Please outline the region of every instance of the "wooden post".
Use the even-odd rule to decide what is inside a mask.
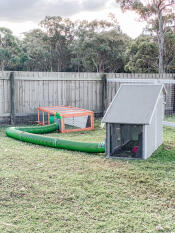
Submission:
[[[91,128],[90,126],[91,130],[94,130],[94,114],[93,112],[90,116],[91,120]]]
[[[65,133],[65,130],[64,119],[65,118],[61,117],[61,127],[60,131],[61,133]]]
[[[48,112],[48,125],[50,125],[50,114]]]
[[[38,109],[38,124],[40,124],[40,119],[39,114],[40,114]]]
[[[106,74],[102,74],[101,78],[102,80],[102,114],[104,115],[105,112],[107,107],[107,81]]]
[[[44,110],[43,113],[43,127],[45,125],[44,114]]]
[[[10,122],[13,126],[15,123],[15,85],[14,72],[10,72],[10,99],[11,107],[10,118]]]

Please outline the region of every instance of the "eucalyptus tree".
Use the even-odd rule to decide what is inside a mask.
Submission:
[[[125,11],[126,10],[134,10],[140,17],[140,19],[152,24],[153,20],[158,22],[158,31],[157,35],[159,48],[159,73],[163,73],[164,71],[164,59],[163,61],[164,56],[163,51],[164,53],[164,47],[165,31],[166,23],[170,21],[166,19],[175,19],[174,14],[175,0],[116,0],[116,2],[120,4],[121,8]]]
[[[134,40],[132,40],[127,48],[125,56],[125,63],[126,61],[125,70],[126,72],[137,73],[157,73],[158,71],[158,47],[153,37],[144,35],[140,36]]]
[[[47,35],[39,29],[34,29],[36,30],[33,30],[24,34],[25,35],[22,43],[23,47],[23,53],[21,57],[21,61],[23,68],[23,70],[34,71],[50,71],[51,69],[51,56],[49,48],[49,46],[47,43]]]
[[[13,35],[11,30],[7,28],[1,27],[0,30],[0,69],[3,70],[7,69],[12,70],[20,64],[20,58],[21,54],[20,41]]]
[[[72,58],[71,62],[75,71],[103,72],[118,72],[122,70],[124,66],[123,61],[124,54],[127,43],[128,43],[129,37],[125,35],[123,35],[118,24],[115,19],[112,21],[106,21],[102,20],[98,21],[96,20],[89,22],[85,20],[76,22],[74,30],[74,40],[71,47],[72,54]]]
[[[164,60],[165,68],[165,72],[171,73],[175,73],[175,31],[170,28],[169,27],[169,31],[168,28],[165,34],[165,38],[164,55]]]
[[[96,46],[96,51],[99,47],[97,42],[96,44],[96,40],[98,40],[97,36],[101,33],[103,33],[113,29],[114,25],[110,22],[102,20],[98,21],[99,20],[96,20],[89,22],[87,20],[83,20],[81,21],[79,20],[75,22],[74,27],[74,31],[73,36],[74,34],[74,39],[71,45],[72,58],[71,61],[73,68],[76,71],[96,71],[98,70],[97,66],[95,69],[96,64],[95,60],[92,57],[93,55],[92,48],[89,47]],[[93,39],[95,44],[93,46]]]
[[[61,18],[60,16],[48,16],[39,24],[43,27],[42,28],[47,35],[47,42],[50,48],[51,56],[52,60],[51,69],[54,71],[64,71],[69,67],[70,63],[70,52],[69,47],[72,42],[73,38],[73,31],[72,29],[74,25],[73,24],[70,20],[65,18]]]
[[[128,37],[114,31],[110,31],[108,32],[104,32],[97,34],[96,34],[90,39],[84,41],[83,45],[83,49],[85,52],[85,56],[84,56],[86,68],[87,70],[91,69],[91,71],[100,72],[122,72],[124,67],[124,55],[126,46],[129,39]]]

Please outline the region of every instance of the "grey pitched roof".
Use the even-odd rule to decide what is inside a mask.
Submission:
[[[132,85],[134,84],[128,85],[130,84],[123,84],[119,89],[112,102],[108,108],[105,115],[102,120],[102,122],[106,123],[110,123],[133,124],[150,124],[151,122],[152,116],[155,110],[158,100],[159,96],[163,90],[165,94],[166,93],[165,89],[163,85],[137,84]]]

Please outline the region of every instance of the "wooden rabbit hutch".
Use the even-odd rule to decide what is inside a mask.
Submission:
[[[85,110],[87,109],[82,109],[77,107],[67,106],[53,106],[51,107],[41,107],[37,108],[38,112],[38,124],[43,125],[54,123],[56,119],[60,121],[59,126],[60,124],[59,131],[62,133],[72,132],[79,131],[84,131],[93,130],[94,128],[94,115],[93,111]]]

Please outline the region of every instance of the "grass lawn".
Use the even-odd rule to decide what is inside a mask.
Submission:
[[[164,120],[170,122],[175,122],[175,116],[168,116],[170,117],[166,116]]]
[[[89,154],[55,149],[29,144],[14,140],[5,136],[5,127],[0,127],[0,232],[5,233],[31,233],[35,232],[44,233],[113,233],[152,233],[156,232],[171,233],[175,232],[175,128],[164,128],[164,145],[160,147],[151,158],[145,161],[127,161],[112,159],[105,159],[104,154]],[[80,141],[103,141],[105,132],[99,128],[99,122],[97,121],[95,131],[79,133],[63,134],[59,134],[60,137]],[[58,135],[54,133],[53,136]]]

